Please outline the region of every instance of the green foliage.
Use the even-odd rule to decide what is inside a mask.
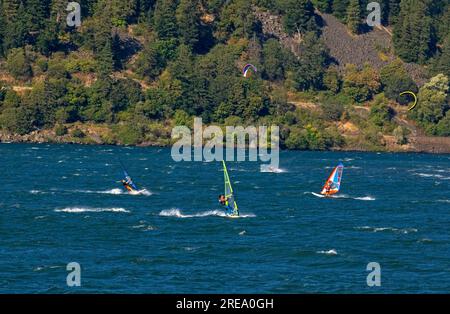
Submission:
[[[350,0],[349,3],[347,10],[347,24],[351,32],[355,34],[358,34],[360,30],[361,18],[360,19],[361,11],[359,0]]]
[[[120,143],[126,145],[135,145],[139,143],[143,138],[144,130],[141,125],[134,123],[127,123],[125,124],[115,125],[113,128],[113,133],[116,140]]]
[[[65,126],[61,124],[57,124],[54,129],[56,136],[63,136],[67,134],[68,132],[67,127],[65,127]]]
[[[382,97],[378,97],[372,106],[371,105],[370,111],[369,118],[373,125],[374,125],[381,128],[391,121],[394,116],[394,112],[390,106],[386,103],[386,99]]]
[[[160,39],[169,39],[175,37],[177,37],[178,33],[176,16],[177,0],[160,0],[162,1],[157,1],[153,18],[154,23],[154,27]]]
[[[395,25],[393,38],[394,42],[394,45],[397,55],[407,62],[419,62],[423,63],[431,57],[435,48],[435,39],[433,35],[432,20],[429,9],[431,0],[403,0],[400,5],[401,9],[398,21]]]
[[[32,74],[32,70],[31,68],[30,61],[25,51],[25,49],[21,48],[17,48],[15,49],[11,49],[7,57],[7,68],[9,72],[17,79],[27,79],[31,78]]]
[[[335,94],[339,93],[340,90],[342,85],[342,79],[338,71],[335,67],[329,67],[325,73],[323,80],[323,84],[326,89],[334,93]]]
[[[347,16],[347,9],[349,2],[349,0],[333,0],[332,9],[333,14],[339,19],[344,22]]]
[[[180,41],[184,44],[188,46],[192,49],[196,47],[199,41],[200,33],[200,18],[201,12],[199,11],[200,7],[200,0],[181,0],[176,11],[176,16],[178,25],[178,29],[180,37]]]
[[[401,0],[385,0],[385,1],[387,5],[385,5],[386,9],[385,14],[387,21],[384,22],[388,24],[393,25],[398,21],[398,17],[400,13],[400,4]]]
[[[380,149],[383,143],[380,133],[397,135],[399,143],[403,143],[402,130],[393,122],[388,100],[408,101],[407,97],[398,98],[404,90],[417,91],[417,87],[400,60],[389,63],[379,73],[369,65],[359,69],[350,65],[343,73],[336,67],[329,67],[332,62],[325,44],[320,39],[320,18],[315,14],[313,5],[322,12],[334,14],[356,34],[365,15],[365,7],[370,0],[146,0],[87,0],[81,2],[83,23],[81,28],[66,27],[65,19],[67,2],[62,0],[2,0],[0,10],[0,66],[3,71],[0,94],[0,127],[12,133],[23,134],[47,128],[63,136],[66,123],[76,123],[81,142],[91,141],[80,133],[89,124],[104,123],[114,132],[102,134],[101,138],[108,143],[135,144],[144,141],[166,143],[174,124],[191,125],[194,116],[202,117],[205,124],[216,123],[228,125],[280,125],[282,145],[296,149],[326,149],[344,144],[341,124],[351,122],[363,131],[360,140],[368,147]],[[396,52],[403,60],[424,63],[435,78],[420,90],[418,108],[409,114],[430,134],[447,136],[449,132],[448,83],[439,73],[449,77],[450,55],[449,32],[450,8],[444,1],[381,0],[384,25],[394,26],[394,44]],[[284,29],[294,40],[262,33],[267,22],[256,19],[257,6],[280,16]],[[366,102],[374,99],[368,118],[360,109],[354,111],[353,104]],[[254,64],[259,70],[244,78],[240,70],[246,62]],[[298,48],[288,45],[299,39]],[[376,95],[383,91],[387,98]],[[387,57],[391,52],[383,51]]]
[[[439,74],[431,79],[430,81],[421,88],[418,95],[419,101],[417,108],[412,111],[411,114],[425,129],[430,134],[447,134],[448,118],[446,117],[450,108],[449,101],[449,78],[442,74]],[[441,120],[445,120],[440,124]],[[438,129],[436,125],[439,125]]]
[[[343,92],[356,102],[361,103],[371,99],[380,89],[381,85],[379,76],[376,70],[374,70],[371,66],[366,64],[362,70],[358,70],[356,66],[349,64],[346,68],[344,78],[343,88]]]
[[[263,49],[264,71],[264,76],[268,79],[272,81],[280,80],[284,79],[284,65],[285,63],[284,52],[281,46],[277,40],[273,39],[269,39],[264,45]]]
[[[328,149],[334,146],[338,146],[343,145],[344,142],[342,136],[341,138],[335,130],[320,130],[308,123],[303,129],[295,127],[291,129],[288,138],[284,141],[285,146],[289,149],[296,150],[321,150]]]
[[[436,59],[434,63],[434,69],[433,69],[436,74],[441,73],[442,73],[448,77],[450,77],[450,33],[445,39],[442,46],[442,50],[441,52]]]
[[[364,144],[365,148],[371,150],[378,150],[380,149],[385,145],[382,134],[377,126],[369,126],[363,130],[363,134]]]
[[[331,13],[333,0],[315,0],[313,1],[312,1],[315,7],[319,10],[324,13]]]
[[[406,99],[400,96],[400,93],[407,91],[417,92],[417,86],[408,74],[404,67],[402,62],[398,59],[393,62],[387,65],[381,70],[380,74],[381,82],[383,86],[385,96],[390,99],[395,100],[403,104]]]
[[[174,122],[176,126],[186,126],[190,127],[193,125],[193,121],[189,114],[182,110],[176,110],[174,116]]]
[[[329,102],[327,103],[323,103],[321,106],[323,114],[323,119],[327,121],[339,121],[341,118],[344,112],[344,107],[342,104],[333,102]]]
[[[133,67],[137,74],[145,78],[152,80],[156,79],[160,74],[165,65],[165,60],[158,51],[152,44],[148,44],[139,56],[135,63],[134,63]]]
[[[315,14],[313,5],[310,0],[281,0],[281,5],[283,17],[283,24],[285,29],[287,33],[291,35],[295,33],[299,33],[303,34],[307,32],[318,32],[318,27]]]
[[[315,90],[323,88],[323,80],[328,62],[329,57],[327,49],[321,40],[313,33],[307,33],[304,39],[300,46],[300,54],[296,68],[296,74],[294,79],[295,81],[297,90],[306,90],[311,89]]]
[[[444,118],[442,118],[436,126],[435,131],[436,134],[440,136],[450,136],[450,111],[447,111],[447,112]]]
[[[257,29],[257,25],[256,20],[252,12],[251,1],[244,0],[227,1],[221,13],[221,16],[217,26],[215,36],[219,41],[224,42],[231,37],[240,38],[249,38]]]
[[[21,135],[27,134],[33,130],[34,120],[35,113],[33,109],[29,107],[22,106],[20,107],[10,107],[3,110],[0,116],[0,124],[4,128],[13,133]]]
[[[394,136],[398,145],[406,145],[408,142],[407,131],[404,127],[400,126],[398,126],[393,132],[393,136]]]
[[[86,134],[81,130],[82,129],[76,128],[71,131],[71,136],[76,138],[81,139],[86,137]]]

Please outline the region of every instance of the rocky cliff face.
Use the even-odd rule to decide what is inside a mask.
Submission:
[[[276,38],[286,49],[290,50],[295,54],[299,53],[298,47],[302,39],[299,33],[293,37],[289,36],[283,29],[282,20],[281,16],[272,13],[261,9],[257,7],[253,7],[255,17],[261,22],[264,35],[268,38]]]
[[[356,36],[349,33],[347,27],[331,14],[324,14],[316,11],[322,20],[323,26],[321,38],[329,49],[331,57],[335,60],[339,69],[344,69],[346,64],[354,64],[360,68],[366,63],[368,63],[379,70],[397,57],[393,53],[392,33],[384,28],[375,28],[370,31]],[[254,7],[254,13],[257,19],[261,22],[264,35],[268,38],[272,37],[278,39],[283,46],[298,55],[300,52],[298,48],[302,39],[299,33],[292,37],[284,31],[281,16],[269,12],[256,7]],[[416,83],[420,86],[424,84],[427,80],[426,74],[423,68],[419,65],[406,63],[405,68]]]

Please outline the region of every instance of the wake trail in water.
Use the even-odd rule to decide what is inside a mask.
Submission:
[[[361,226],[359,227],[355,227],[356,230],[366,231],[373,232],[390,232],[399,233],[403,234],[414,233],[418,232],[418,229],[414,228],[405,228],[401,229],[392,227],[377,227],[365,226]]]
[[[331,196],[326,197],[323,195],[313,192],[304,192],[304,194],[310,194],[317,197],[322,198],[334,198],[339,199],[337,198],[347,199],[351,199],[363,201],[374,201],[377,199],[374,197],[370,196],[356,197],[344,194],[333,195]]]
[[[332,255],[338,255],[337,251],[334,249],[332,249],[327,251],[321,250],[323,251],[318,251],[315,253],[319,254]]]
[[[178,209],[171,209],[167,210],[163,210],[158,214],[161,216],[166,217],[187,218],[209,217],[210,216],[223,217],[227,217],[227,215],[224,211],[218,210],[212,210],[198,213],[194,214],[186,214],[182,213],[182,211]],[[256,216],[252,214],[248,214],[244,215],[241,214],[239,217],[241,218],[256,217]]]
[[[127,213],[131,212],[123,208],[100,208],[80,207],[65,207],[67,208],[59,209],[55,209],[55,212],[75,213],[95,212],[113,212]]]
[[[272,166],[262,165],[260,171],[262,173],[286,173],[287,171],[285,169],[273,167]]]
[[[138,192],[127,192],[119,188],[115,188],[113,189],[105,190],[101,191],[89,190],[54,190],[50,192],[38,190],[33,190],[29,191],[29,193],[34,194],[45,194],[49,193],[53,194],[56,192],[63,192],[76,193],[97,194],[122,195],[141,196],[150,196],[154,193],[145,189],[137,191]]]

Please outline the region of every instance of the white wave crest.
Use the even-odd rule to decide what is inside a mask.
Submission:
[[[322,198],[334,198],[351,199],[365,201],[374,201],[377,199],[373,197],[372,196],[354,197],[349,195],[343,194],[338,194],[332,195],[327,197],[321,194],[320,194],[313,192],[304,192],[304,194],[311,194],[317,197]]]
[[[29,193],[34,194],[45,194],[46,192],[38,190],[30,190]]]
[[[317,251],[316,253],[320,254],[333,255],[338,255],[337,251],[335,249],[331,249],[327,251]]]
[[[130,192],[127,194],[132,195],[141,195],[148,196],[152,195],[152,192],[151,192],[146,189],[142,189],[142,190]]]
[[[361,230],[375,232],[392,231],[390,232],[405,234],[418,232],[418,229],[414,228],[404,228],[402,229],[390,227],[378,227],[364,226],[360,226],[362,227],[358,227],[354,228],[357,230]]]
[[[218,210],[212,210],[198,213],[194,214],[185,214],[179,209],[174,208],[176,209],[162,210],[159,214],[160,216],[167,217],[188,218],[205,217],[212,216],[223,217],[227,217],[227,215],[224,211]],[[254,217],[256,216],[252,214],[249,214],[245,215],[240,215],[239,217],[243,218],[250,217]]]
[[[122,189],[118,188],[114,188],[112,189],[102,191],[86,190],[75,190],[75,192],[80,193],[99,194],[121,195],[125,194],[126,195],[140,195],[149,196],[153,194],[149,191],[145,189],[134,192],[127,192]]]
[[[423,173],[419,173],[421,172],[417,173],[413,173],[414,175],[426,178],[435,178],[443,180],[449,180],[450,178],[450,177],[447,177],[440,174]]]
[[[261,165],[260,172],[265,173],[283,173],[288,172],[284,169],[273,167],[269,165]]]
[[[366,196],[364,197],[358,197],[354,198],[355,200],[370,201],[374,201],[377,199],[375,198],[370,196]]]
[[[127,213],[131,212],[123,208],[100,208],[80,207],[65,207],[67,208],[59,209],[55,209],[55,212],[77,213],[92,212],[117,212]]]

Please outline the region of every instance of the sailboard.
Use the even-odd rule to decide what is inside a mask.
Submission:
[[[325,183],[322,190],[320,194],[322,195],[329,196],[333,195],[339,192],[340,190],[342,176],[344,167],[342,163],[339,163],[333,170]]]
[[[139,190],[135,183],[133,181],[131,177],[126,170],[123,170],[124,175],[125,179],[125,180],[130,187],[134,190],[137,191]]]
[[[239,210],[235,199],[234,194],[231,183],[226,166],[225,161],[222,161],[223,165],[224,177],[225,192],[224,194],[228,201],[227,202],[227,206],[228,206],[232,209],[232,213],[228,215],[227,216],[227,217],[234,218],[238,218],[239,216]]]
[[[127,186],[125,186],[125,187],[130,194],[140,194],[146,190],[140,190],[137,185],[136,185],[126,169],[125,168],[121,161],[120,164],[121,164],[124,178],[125,183],[126,181]]]

